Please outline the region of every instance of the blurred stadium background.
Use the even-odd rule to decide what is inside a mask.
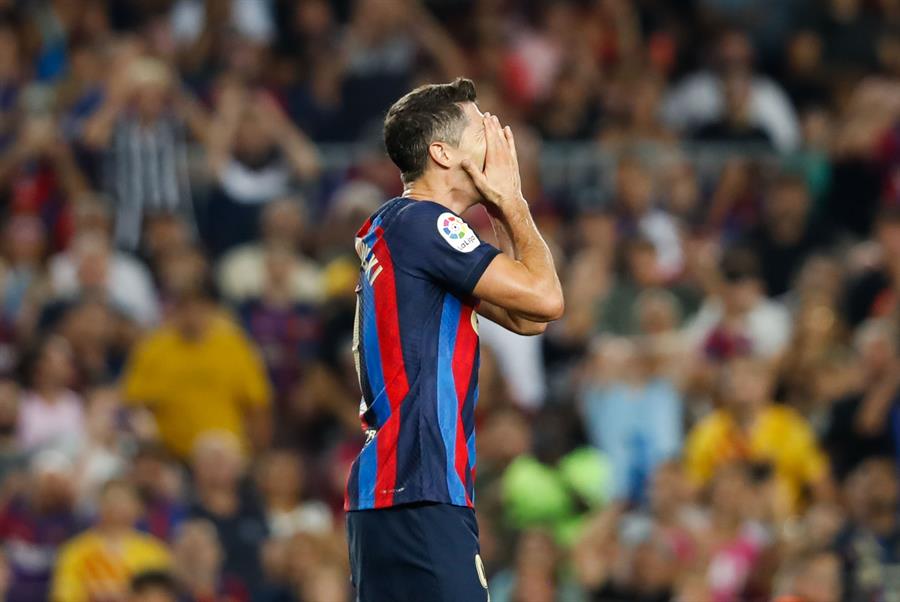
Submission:
[[[466,75],[475,79],[481,108],[497,114],[516,131],[527,197],[556,255],[567,298],[567,315],[540,338],[522,339],[483,322],[477,501],[484,557],[494,602],[744,602],[787,596],[807,602],[900,601],[900,532],[897,476],[900,439],[900,0],[0,0],[0,600],[61,602],[145,600],[345,602],[350,597],[341,505],[346,471],[361,442],[350,344],[356,273],[352,235],[370,211],[401,190],[398,174],[381,149],[380,119],[391,102],[414,85]],[[466,216],[489,239],[484,215]]]

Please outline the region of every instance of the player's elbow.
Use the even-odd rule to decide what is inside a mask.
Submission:
[[[550,316],[549,321],[555,321],[561,319],[565,310],[565,302],[561,291],[557,293],[550,307]]]
[[[560,319],[564,312],[564,300],[561,291],[557,290],[547,294],[543,294],[538,302],[536,315],[540,318],[542,322],[551,322]]]
[[[519,323],[514,326],[513,331],[517,334],[524,336],[536,336],[542,334],[546,331],[548,324],[544,322],[526,321],[523,323]]]

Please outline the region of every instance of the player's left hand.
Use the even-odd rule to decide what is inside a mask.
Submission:
[[[484,122],[486,145],[485,163],[483,171],[478,169],[470,159],[464,159],[461,164],[486,202],[502,211],[524,203],[521,187],[521,181],[514,138],[510,127],[501,128],[500,123],[496,116],[486,113],[483,117]]]

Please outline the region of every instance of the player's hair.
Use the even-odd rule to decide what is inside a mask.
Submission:
[[[477,99],[474,84],[470,79],[458,78],[451,83],[420,86],[399,99],[389,110],[384,121],[384,142],[388,155],[400,170],[404,184],[423,176],[428,160],[428,146],[435,141],[447,142],[452,145],[458,145],[465,125],[465,116],[460,104],[466,102],[473,102]]]

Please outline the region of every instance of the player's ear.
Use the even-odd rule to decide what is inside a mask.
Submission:
[[[440,141],[436,141],[429,144],[428,151],[431,159],[441,167],[448,169],[454,166],[455,161],[452,147],[445,143]]]

